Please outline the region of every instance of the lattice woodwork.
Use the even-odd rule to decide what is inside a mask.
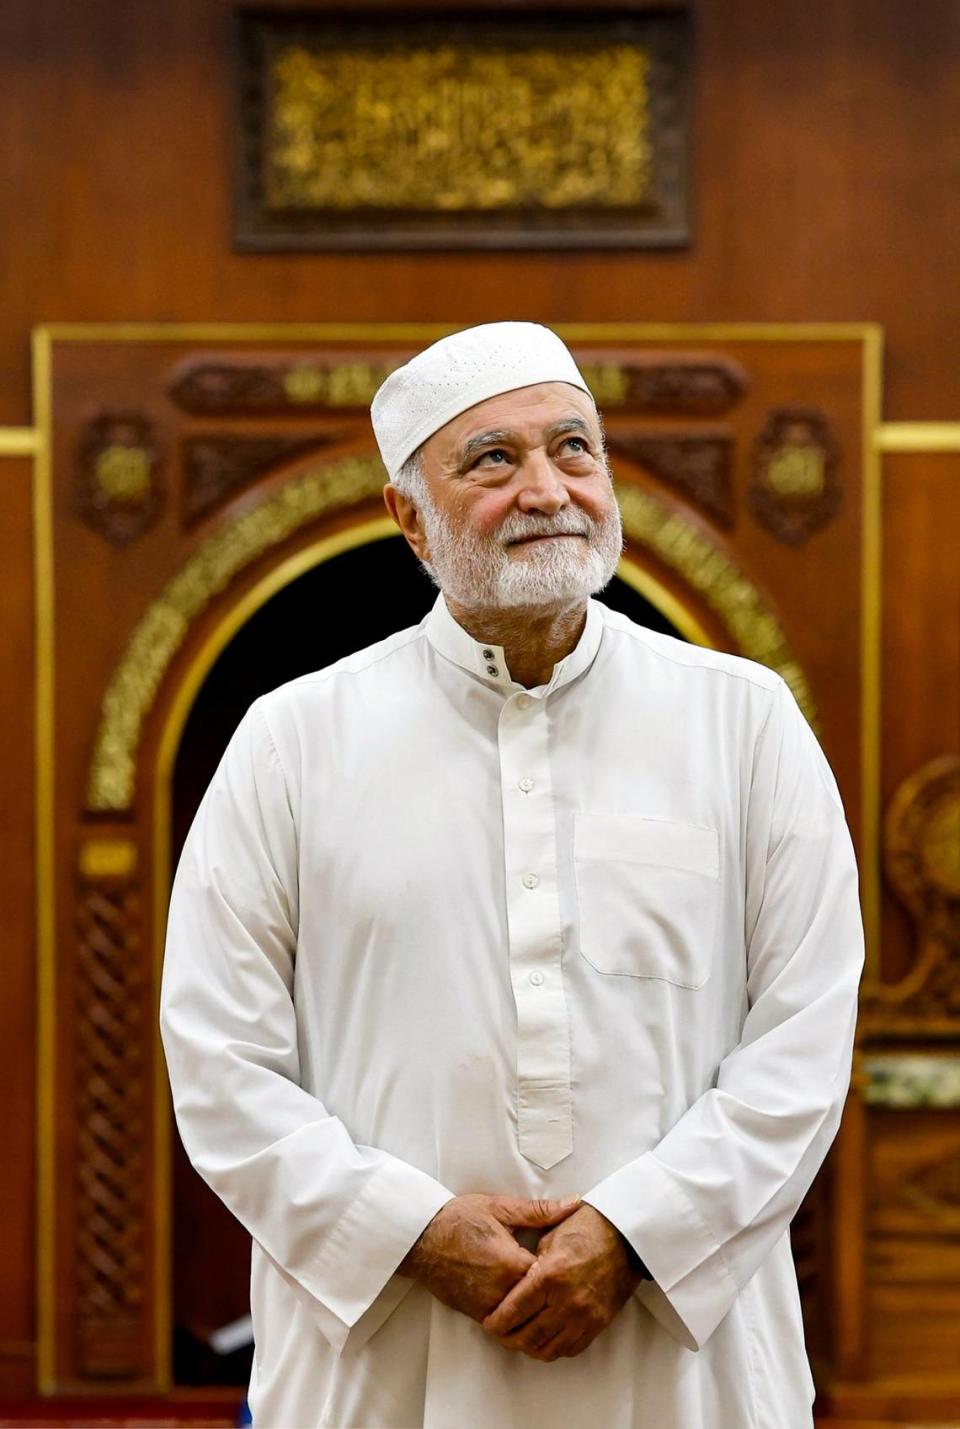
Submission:
[[[632,433],[618,431],[610,435],[608,444],[612,452],[621,451],[691,499],[719,525],[728,528],[733,524],[732,464],[733,442],[728,432],[691,431]]]
[[[183,445],[183,480],[182,509],[184,525],[190,525],[212,514],[224,503],[273,467],[312,450],[324,447],[342,436],[340,432],[314,433],[305,437],[220,435],[207,433],[188,438]]]

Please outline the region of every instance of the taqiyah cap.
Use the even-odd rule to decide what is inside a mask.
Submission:
[[[489,398],[530,385],[557,381],[571,384],[590,395],[590,391],[566,346],[556,334],[542,325],[526,322],[499,322],[472,327],[440,339],[390,374],[375,395],[370,409],[373,428],[387,473],[392,481],[405,460],[433,433],[464,411]]]

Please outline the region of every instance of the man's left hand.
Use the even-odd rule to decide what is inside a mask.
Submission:
[[[503,1346],[543,1361],[579,1355],[613,1319],[643,1278],[629,1261],[627,1243],[616,1228],[593,1207],[587,1204],[542,1237],[537,1248],[537,1257],[524,1275],[482,1323],[485,1331],[497,1337]]]

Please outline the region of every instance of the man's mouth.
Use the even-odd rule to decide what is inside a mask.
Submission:
[[[557,532],[553,533],[540,533],[508,541],[508,546],[529,544],[541,541],[563,538],[586,539],[586,533],[580,532]]]

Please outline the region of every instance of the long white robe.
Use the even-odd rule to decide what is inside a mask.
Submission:
[[[784,683],[764,667],[648,632],[592,600],[582,639],[545,686],[528,692],[512,682],[499,647],[478,645],[454,622],[441,598],[422,624],[261,698],[244,717],[200,806],[177,871],[170,910],[161,1018],[178,1122],[191,1161],[253,1235],[252,1307],[256,1344],[251,1400],[256,1426],[454,1426],[458,1429],[801,1429],[810,1424],[812,1395],[787,1226],[834,1137],[847,1088],[862,944],[853,854],[832,772]],[[584,1354],[547,1365],[504,1350],[477,1325],[394,1272],[411,1244],[449,1196],[474,1191],[557,1197],[579,1192],[623,1232],[653,1274]]]

